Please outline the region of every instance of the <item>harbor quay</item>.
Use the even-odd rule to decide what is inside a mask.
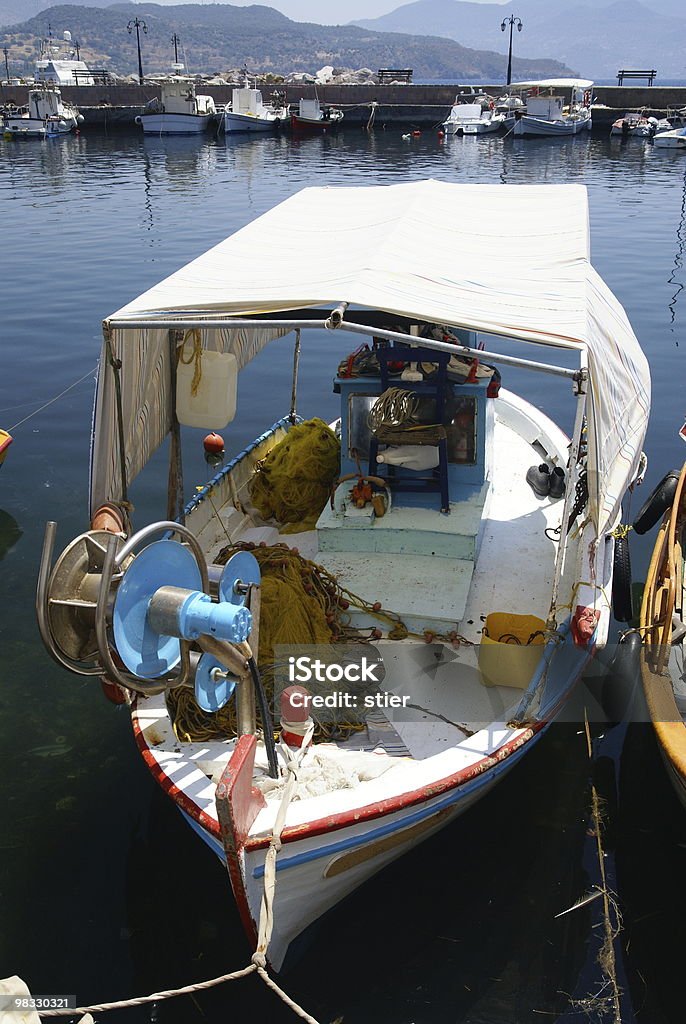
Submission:
[[[470,88],[469,82],[462,85],[436,83],[428,85],[333,85],[317,86],[317,94],[322,104],[341,107],[345,113],[345,127],[366,127],[373,111],[375,128],[431,127],[439,124],[445,117],[459,92]],[[142,113],[147,103],[160,97],[160,85],[111,84],[91,86],[61,86],[62,100],[76,105],[84,116],[81,131],[136,130],[135,118]],[[596,130],[608,127],[626,111],[641,109],[649,116],[661,117],[686,105],[686,88],[637,85],[623,86],[598,86],[594,87],[593,125]],[[284,94],[287,103],[296,103],[303,97],[315,97],[314,87],[309,84],[288,84],[258,83],[266,103],[274,90]],[[13,104],[20,106],[27,102],[29,86],[0,86],[0,105]],[[201,92],[211,96],[218,107],[231,103],[232,87],[200,84]],[[482,86],[484,92],[497,97],[507,90],[503,84]]]

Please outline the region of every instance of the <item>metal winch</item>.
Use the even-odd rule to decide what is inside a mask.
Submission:
[[[56,523],[47,523],[37,589],[37,614],[41,637],[50,654],[61,665],[80,675],[100,676],[127,689],[149,696],[177,686],[194,686],[197,703],[206,711],[217,711],[230,699],[237,684],[243,681],[252,688],[251,675],[256,669],[248,643],[254,617],[248,605],[252,589],[260,584],[259,564],[250,552],[236,552],[223,567],[208,567],[199,543],[187,526],[166,521],[150,525],[128,539],[122,534],[94,528],[71,541],[52,567]],[[254,711],[244,713],[241,731],[254,731]]]

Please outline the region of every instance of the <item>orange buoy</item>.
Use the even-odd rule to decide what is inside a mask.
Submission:
[[[223,438],[218,433],[212,432],[205,436],[203,442],[204,450],[210,454],[221,454],[224,450],[225,447]]]

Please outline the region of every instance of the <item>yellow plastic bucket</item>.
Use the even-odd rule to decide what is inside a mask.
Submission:
[[[486,686],[499,685],[527,689],[542,655],[542,648],[545,642],[544,632],[547,624],[537,616],[495,612],[486,617],[479,650],[478,660],[482,683]]]

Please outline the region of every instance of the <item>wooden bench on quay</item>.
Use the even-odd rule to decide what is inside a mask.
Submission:
[[[622,86],[624,83],[624,79],[647,79],[647,83],[649,86],[653,86],[657,73],[656,69],[650,70],[619,70],[617,74],[617,82],[618,86]]]
[[[378,81],[379,85],[386,85],[395,82],[400,82],[406,84],[412,84],[413,69],[378,69]]]

